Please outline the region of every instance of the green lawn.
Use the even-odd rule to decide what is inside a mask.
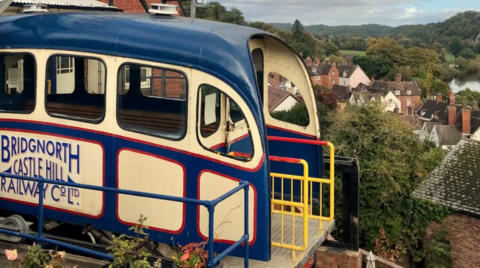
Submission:
[[[445,59],[446,57],[447,62],[453,62],[455,60],[455,56],[453,54],[449,53],[447,53]]]
[[[348,50],[340,50],[340,52],[344,55],[349,55],[364,56],[366,55],[366,51],[362,51]]]

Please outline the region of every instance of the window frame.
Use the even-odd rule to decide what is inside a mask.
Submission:
[[[132,62],[133,59],[129,59],[118,66],[116,79],[117,81],[115,91],[116,96],[115,101],[115,120],[117,124],[122,130],[139,134],[153,137],[171,141],[179,141],[183,140],[187,136],[189,124],[189,85],[189,80],[187,74],[183,71],[163,66],[158,66],[152,65],[155,63],[148,63]],[[119,96],[124,96],[119,94],[118,89],[119,86],[118,79],[124,65],[139,65],[142,69],[142,67],[146,67],[152,69],[161,69],[166,71],[170,71],[180,73],[185,79],[186,90],[185,91],[185,99],[181,100],[173,98],[155,97],[159,99],[164,99],[182,102],[186,102],[185,115],[185,129],[182,135],[177,138],[172,138],[162,135],[145,131],[140,131],[132,129],[128,127],[123,126],[119,121],[119,113],[120,109],[119,102]],[[153,98],[150,96],[146,96],[140,92],[143,96],[147,98]],[[140,91],[142,88],[140,84]]]
[[[199,129],[200,134],[204,139],[209,137],[216,133],[220,128],[221,124],[222,111],[220,111],[220,117],[219,119],[220,121],[217,126],[215,130],[211,133],[205,136],[201,133],[201,129]],[[220,89],[219,89],[216,87],[214,88],[218,90],[217,95],[220,104],[220,108],[222,107],[222,103],[224,102],[221,97],[221,94]],[[201,84],[199,87],[198,93],[200,97],[201,92],[200,91],[200,90],[204,85],[213,86],[211,85],[206,84]],[[201,122],[196,121],[200,124],[201,127]],[[200,118],[197,120],[201,120]],[[199,103],[198,104],[199,106]]]
[[[64,119],[68,120],[81,122],[95,124],[99,124],[103,122],[106,116],[107,106],[108,70],[108,66],[104,60],[97,56],[85,55],[77,55],[61,53],[53,53],[46,58],[45,67],[45,74],[44,103],[44,107],[45,111],[50,117]],[[63,115],[55,115],[50,112],[47,108],[48,84],[47,85],[48,77],[48,73],[47,71],[49,66],[49,62],[52,57],[59,57],[57,56],[64,57],[81,57],[84,59],[96,60],[104,64],[105,69],[104,98],[103,112],[101,117],[93,120]],[[90,94],[85,88],[84,90],[89,94]],[[74,87],[74,91],[71,94],[76,91]],[[75,67],[75,63],[73,69],[73,71]],[[57,72],[54,73],[57,75]]]
[[[238,161],[246,163],[250,162],[254,159],[255,153],[255,146],[251,129],[250,125],[244,113],[244,116],[245,124],[247,127],[247,131],[252,149],[252,153],[248,159],[237,158],[237,157],[215,151],[205,146],[202,142],[200,138],[201,134],[200,127],[200,116],[199,112],[201,109],[200,104],[201,88],[204,86],[210,86],[215,88],[222,94],[231,101],[233,100],[239,107],[241,109],[239,104],[228,94],[216,86],[206,83],[199,84],[197,91],[196,106],[196,121],[195,125],[196,125],[195,131],[198,144],[205,150],[213,154],[219,155],[225,157]],[[230,113],[228,110],[228,115],[230,118]],[[229,102],[226,100],[225,105]]]
[[[2,55],[8,55],[23,54],[27,54],[33,57],[35,63],[34,68],[34,72],[33,76],[35,80],[34,90],[33,99],[33,105],[32,110],[27,112],[19,111],[5,111],[0,109],[0,113],[9,114],[13,114],[28,115],[34,113],[37,107],[37,101],[38,81],[38,76],[37,78],[38,70],[38,60],[35,54],[31,52],[17,51],[19,52],[6,52],[0,51],[1,56]],[[5,88],[1,89],[5,91]]]

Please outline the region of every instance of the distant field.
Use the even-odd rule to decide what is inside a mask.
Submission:
[[[445,59],[446,57],[447,62],[453,62],[455,60],[455,56],[453,54],[447,53]]]
[[[340,50],[340,52],[344,55],[351,55],[364,56],[366,55],[366,51],[362,51],[348,50]]]

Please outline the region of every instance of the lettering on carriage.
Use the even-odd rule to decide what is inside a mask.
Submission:
[[[69,140],[68,142],[37,138],[28,138],[19,136],[5,135],[1,135],[0,139],[1,151],[1,160],[0,167],[4,174],[6,173],[50,180],[74,183],[81,183],[81,144]],[[38,183],[33,181],[20,180],[7,177],[0,177],[0,195],[17,199],[38,200],[39,190]],[[81,206],[81,189],[59,185],[51,184],[44,184],[44,199],[46,204],[58,204],[62,206]]]

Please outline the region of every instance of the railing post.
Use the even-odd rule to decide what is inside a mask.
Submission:
[[[213,268],[214,266],[214,218],[215,205],[212,201],[208,206],[209,218],[209,245],[208,262],[208,266],[209,268]]]
[[[38,224],[37,241],[35,241],[39,244],[43,239],[43,211],[44,191],[44,182],[38,182],[39,195],[38,210],[39,208],[38,217]]]
[[[245,254],[244,267],[247,268],[249,267],[249,261],[248,263],[249,257],[249,184],[244,182],[244,187],[245,185],[244,192],[244,206],[245,206],[244,210],[245,216],[244,215],[245,221],[244,226],[245,230],[245,234],[244,235],[246,240],[245,241]],[[242,184],[242,183],[243,182],[239,183]]]

